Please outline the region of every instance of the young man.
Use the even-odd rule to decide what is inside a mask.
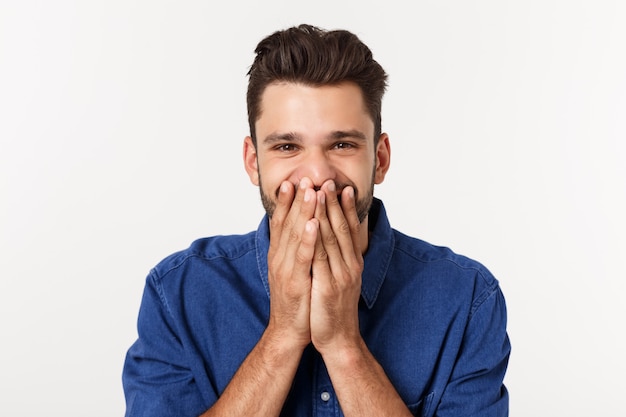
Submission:
[[[510,348],[507,335],[505,301],[495,278],[480,264],[440,247],[436,247],[392,229],[381,201],[373,197],[374,184],[382,183],[390,163],[390,137],[381,131],[381,103],[387,76],[363,43],[348,31],[326,31],[304,25],[272,34],[260,42],[249,74],[248,103],[250,134],[244,141],[244,164],[252,183],[258,186],[267,214],[256,231],[243,236],[208,237],[165,259],[148,276],[138,322],[139,338],[128,352],[123,377],[128,416],[443,416],[508,416],[508,393],[503,384]]]

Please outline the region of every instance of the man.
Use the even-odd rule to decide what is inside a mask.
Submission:
[[[391,229],[382,201],[373,197],[374,184],[382,183],[390,164],[390,140],[381,130],[381,104],[387,76],[365,45],[348,31],[326,31],[305,25],[273,33],[259,43],[249,74],[248,103],[250,134],[244,141],[244,164],[252,183],[258,186],[267,214],[256,231],[243,236],[226,236],[201,239],[158,264],[148,276],[138,322],[139,338],[128,352],[123,377],[128,416],[487,416],[508,416],[508,393],[503,384],[510,348],[507,335],[505,301],[495,278],[479,263]]]

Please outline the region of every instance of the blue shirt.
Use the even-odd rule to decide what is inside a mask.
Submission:
[[[411,411],[418,416],[507,416],[509,399],[503,380],[508,362],[510,346],[507,334],[505,301],[496,279],[478,262],[403,234],[391,228],[381,201],[375,199],[370,215],[370,243],[364,261],[359,317],[362,337]],[[123,372],[123,382],[127,405],[126,416],[197,416],[207,410],[218,398],[266,328],[270,315],[267,255],[269,244],[269,224],[266,216],[256,232],[244,235],[211,237],[197,240],[187,249],[167,257],[148,274],[138,320],[138,339],[128,350]],[[343,416],[323,360],[310,344],[305,351],[283,410],[282,416]]]

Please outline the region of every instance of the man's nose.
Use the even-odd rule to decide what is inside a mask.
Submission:
[[[323,183],[329,179],[335,179],[336,172],[334,166],[324,151],[316,150],[308,153],[299,169],[299,178],[307,177],[311,179],[315,188],[319,189]]]

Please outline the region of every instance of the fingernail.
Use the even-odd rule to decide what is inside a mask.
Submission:
[[[284,181],[281,185],[280,190],[283,194],[284,193],[288,192],[288,184],[285,182]]]
[[[354,189],[351,187],[347,187],[347,191],[349,198],[354,198]]]
[[[328,190],[332,192],[336,191],[336,187],[334,181],[331,181],[328,186]]]
[[[313,195],[315,194],[313,190],[311,189],[306,189],[304,196],[304,201],[307,202],[311,200]]]

